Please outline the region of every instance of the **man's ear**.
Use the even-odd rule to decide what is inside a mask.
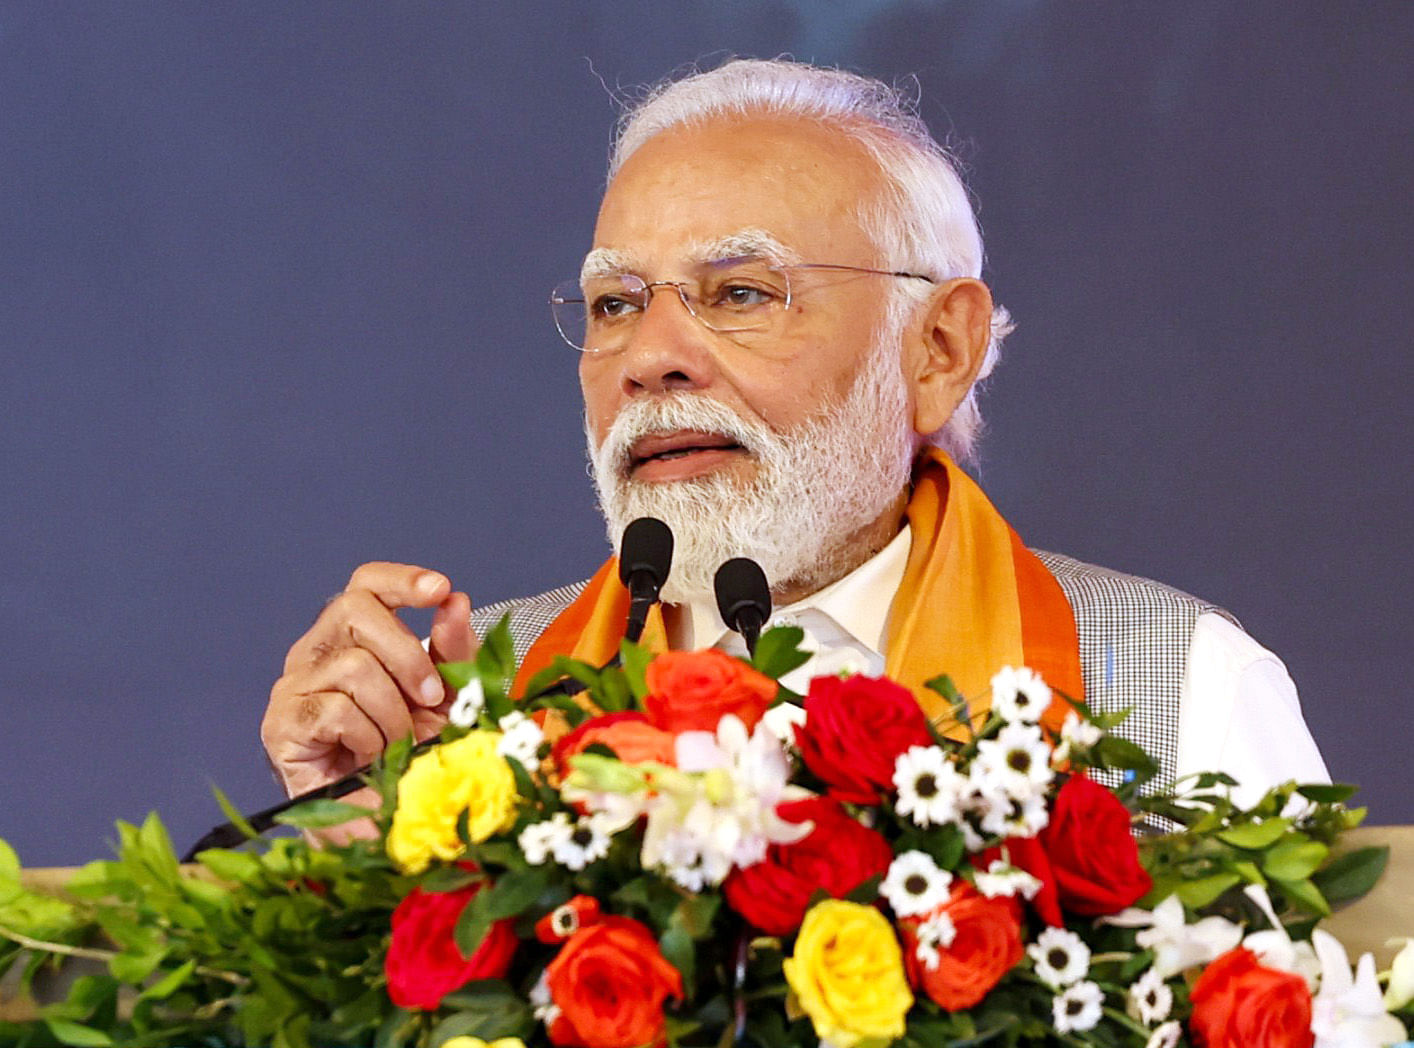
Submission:
[[[970,390],[984,361],[991,334],[992,298],[987,286],[976,278],[959,278],[943,283],[937,288],[919,325],[912,328],[909,351],[912,358],[910,373],[914,383],[915,401],[913,428],[920,435],[930,435],[945,424]]]

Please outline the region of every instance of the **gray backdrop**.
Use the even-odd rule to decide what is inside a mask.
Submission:
[[[1411,232],[1414,6],[1407,3],[947,3],[721,0],[699,3],[0,3],[0,616],[0,831],[32,866],[106,855],[112,821],[160,808],[182,844],[218,819],[208,781],[251,808],[277,800],[257,742],[257,724],[284,651],[360,560],[392,558],[441,568],[482,603],[584,577],[606,552],[584,470],[574,355],[556,339],[544,304],[548,287],[575,271],[590,234],[614,108],[605,87],[628,89],[696,59],[788,53],[897,80],[916,73],[928,122],[960,149],[982,211],[994,288],[1021,323],[989,395],[983,482],[1030,543],[1164,580],[1227,605],[1288,662],[1334,775],[1365,783],[1376,822],[1414,821],[1404,677],[1409,630]]]

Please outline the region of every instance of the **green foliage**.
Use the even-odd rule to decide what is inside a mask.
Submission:
[[[802,665],[809,660],[810,654],[799,649],[804,637],[803,629],[793,626],[778,626],[767,630],[759,636],[751,664],[760,672],[777,679]]]

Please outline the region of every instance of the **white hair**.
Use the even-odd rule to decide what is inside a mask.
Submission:
[[[644,97],[625,106],[611,153],[609,178],[648,140],[671,127],[697,125],[719,117],[758,114],[801,118],[835,127],[865,148],[884,174],[884,190],[877,198],[858,202],[858,219],[888,268],[920,273],[939,281],[960,277],[981,277],[983,244],[965,185],[951,156],[930,134],[911,100],[901,91],[872,78],[792,61],[740,59],[651,88]],[[982,426],[976,383],[948,421],[927,439],[961,461],[972,461]],[[932,286],[921,281],[899,280],[890,296],[886,326],[901,332],[914,311],[932,295]],[[998,306],[993,311],[989,342],[977,378],[978,384],[990,374],[999,359],[1002,341],[1013,327],[1008,311]]]

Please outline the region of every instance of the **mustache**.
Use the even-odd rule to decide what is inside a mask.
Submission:
[[[627,475],[632,463],[631,449],[636,442],[644,438],[688,430],[721,435],[728,438],[754,456],[759,455],[780,438],[761,423],[745,418],[719,401],[702,394],[673,392],[662,396],[633,401],[619,413],[605,438],[593,454],[595,469],[621,476]]]

